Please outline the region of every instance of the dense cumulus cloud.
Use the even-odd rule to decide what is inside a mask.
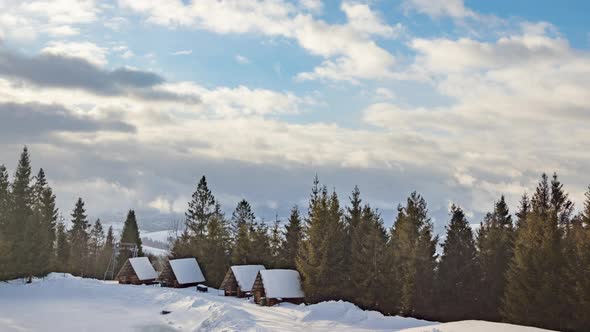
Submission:
[[[425,194],[438,231],[442,231],[450,202],[460,203],[475,224],[501,194],[505,194],[513,210],[521,194],[534,187],[541,172],[559,171],[574,199],[579,201],[587,184],[590,159],[583,147],[590,144],[585,124],[590,120],[590,54],[571,45],[555,26],[545,22],[508,21],[472,10],[459,0],[436,3],[415,0],[404,1],[399,10],[405,15],[420,15],[436,20],[448,17],[463,35],[415,36],[411,28],[388,18],[369,3],[343,1],[337,9],[343,18],[334,23],[321,15],[326,8],[321,1],[182,1],[152,2],[125,0],[104,7],[90,1],[78,5],[64,0],[53,20],[42,14],[34,0],[26,7],[0,4],[7,14],[0,17],[0,37],[10,41],[0,46],[0,162],[13,169],[20,149],[27,143],[32,151],[34,166],[44,167],[57,192],[60,208],[67,210],[80,194],[88,200],[89,213],[98,216],[120,216],[129,208],[136,208],[146,220],[180,218],[198,178],[204,174],[228,213],[242,197],[250,200],[260,217],[284,216],[294,203],[304,209],[314,175],[346,200],[354,185],[359,185],[365,200],[382,210],[386,225],[391,223],[396,207],[413,189]],[[262,83],[212,84],[201,80],[189,61],[203,51],[195,45],[174,45],[160,64],[152,52],[138,51],[119,41],[64,39],[69,28],[76,32],[98,21],[102,28],[117,32],[136,26],[171,34],[206,32],[217,38],[261,38],[275,52],[282,47],[298,49],[312,60],[289,71],[293,90]],[[253,54],[223,50],[230,63],[240,67],[231,76],[265,65]],[[59,39],[40,42],[43,46],[22,51],[13,46],[16,40],[51,38],[61,29]],[[7,15],[21,18],[34,33],[19,37]],[[78,12],[86,18],[69,22],[65,19],[69,13]],[[183,73],[167,73],[162,67],[172,68],[182,62]],[[416,87],[416,98],[406,97],[404,86]],[[348,94],[356,94],[361,102],[346,103]],[[194,69],[197,79],[187,79]]]

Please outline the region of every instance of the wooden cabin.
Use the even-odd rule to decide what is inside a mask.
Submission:
[[[251,292],[255,281],[259,271],[266,269],[263,265],[234,265],[229,268],[219,289],[224,289],[224,296],[230,296],[245,297],[247,293]]]
[[[296,304],[304,303],[304,293],[301,286],[300,275],[296,270],[276,269],[271,270],[260,270],[254,283],[253,289],[254,299],[257,304],[265,306],[271,306],[283,302],[288,302]]]
[[[205,278],[196,259],[197,258],[185,258],[179,259],[169,260],[165,265],[160,275],[159,279],[162,285],[166,287],[183,288],[196,286],[201,283],[205,282]]]
[[[154,283],[157,277],[157,273],[151,263],[147,257],[136,257],[134,258],[129,258],[124,264],[118,273],[116,278],[120,284],[133,284],[137,285],[144,284],[150,284]]]

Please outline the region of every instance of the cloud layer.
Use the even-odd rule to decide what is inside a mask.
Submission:
[[[122,214],[131,207],[164,220],[183,210],[196,179],[206,173],[227,210],[243,197],[250,199],[261,215],[272,219],[275,212],[285,213],[294,202],[304,206],[311,180],[317,172],[328,185],[335,185],[343,198],[358,183],[367,200],[381,209],[390,223],[395,205],[414,189],[424,193],[441,231],[450,200],[463,205],[476,221],[501,194],[506,194],[513,208],[522,192],[532,189],[541,171],[560,171],[575,199],[580,199],[588,179],[590,137],[585,124],[590,121],[590,53],[575,47],[551,23],[521,21],[516,25],[467,7],[462,1],[432,2],[416,0],[403,1],[397,17],[388,17],[370,2],[342,1],[337,8],[338,20],[323,14],[329,7],[320,1],[176,1],[157,2],[123,0],[110,4],[61,1],[49,9],[43,1],[0,2],[0,37],[8,41],[0,46],[0,159],[11,168],[23,144],[30,145],[36,165],[46,167],[64,208],[82,193],[94,215]],[[122,41],[128,28],[176,37],[186,35],[190,38],[153,51],[136,45],[135,39]],[[449,17],[459,32],[420,35],[402,18],[414,15],[436,21]],[[207,53],[206,46],[192,44],[193,34],[204,33],[215,40],[257,42],[244,49],[224,48],[222,54]],[[222,77],[226,65],[233,68],[231,84],[212,84],[199,76],[200,67],[190,61],[209,61]],[[271,84],[253,75],[283,67],[290,83]],[[78,34],[88,27],[115,34],[106,38],[85,38]],[[306,60],[295,64],[276,56],[283,48]],[[493,31],[481,37],[470,27],[475,22]],[[228,59],[222,66],[213,61],[223,57]]]

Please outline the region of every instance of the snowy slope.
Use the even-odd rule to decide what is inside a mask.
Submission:
[[[144,253],[151,254],[157,256],[167,256],[169,255],[169,251],[167,250],[156,248],[144,245],[142,245],[142,249]]]
[[[166,230],[150,232],[142,230],[140,232],[140,236],[143,238],[148,238],[152,240],[161,242],[166,243],[168,242],[168,238],[170,237],[174,237],[174,233],[170,230]]]
[[[243,299],[219,296],[212,288],[209,293],[198,293],[193,289],[176,289],[147,286],[120,285],[110,282],[79,278],[60,274],[52,274],[43,281],[35,280],[33,284],[26,285],[19,281],[0,283],[0,331],[57,331],[61,332],[80,331],[252,331],[397,331],[407,328],[419,328],[411,331],[453,331],[458,332],[504,330],[514,332],[525,332],[542,331],[511,325],[474,321],[440,324],[408,318],[396,317],[385,317],[377,312],[363,311],[347,302],[326,302],[310,306],[286,304],[271,308],[258,306]],[[161,310],[172,311],[167,315],[160,315]]]

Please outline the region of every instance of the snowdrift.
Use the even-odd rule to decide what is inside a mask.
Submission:
[[[543,330],[519,326],[478,321],[467,321],[441,324],[409,318],[397,317],[386,317],[377,312],[364,311],[348,302],[326,302],[310,306],[285,304],[274,307],[261,307],[242,299],[221,296],[213,289],[208,293],[198,293],[193,289],[177,289],[148,286],[119,285],[115,283],[75,277],[68,275],[53,273],[43,280],[36,280],[31,284],[24,284],[22,279],[0,284],[0,330],[8,332],[17,331],[164,331],[330,331],[338,330],[355,331],[465,332],[470,331],[484,331],[534,332]],[[162,310],[171,311],[166,315],[161,315]]]

